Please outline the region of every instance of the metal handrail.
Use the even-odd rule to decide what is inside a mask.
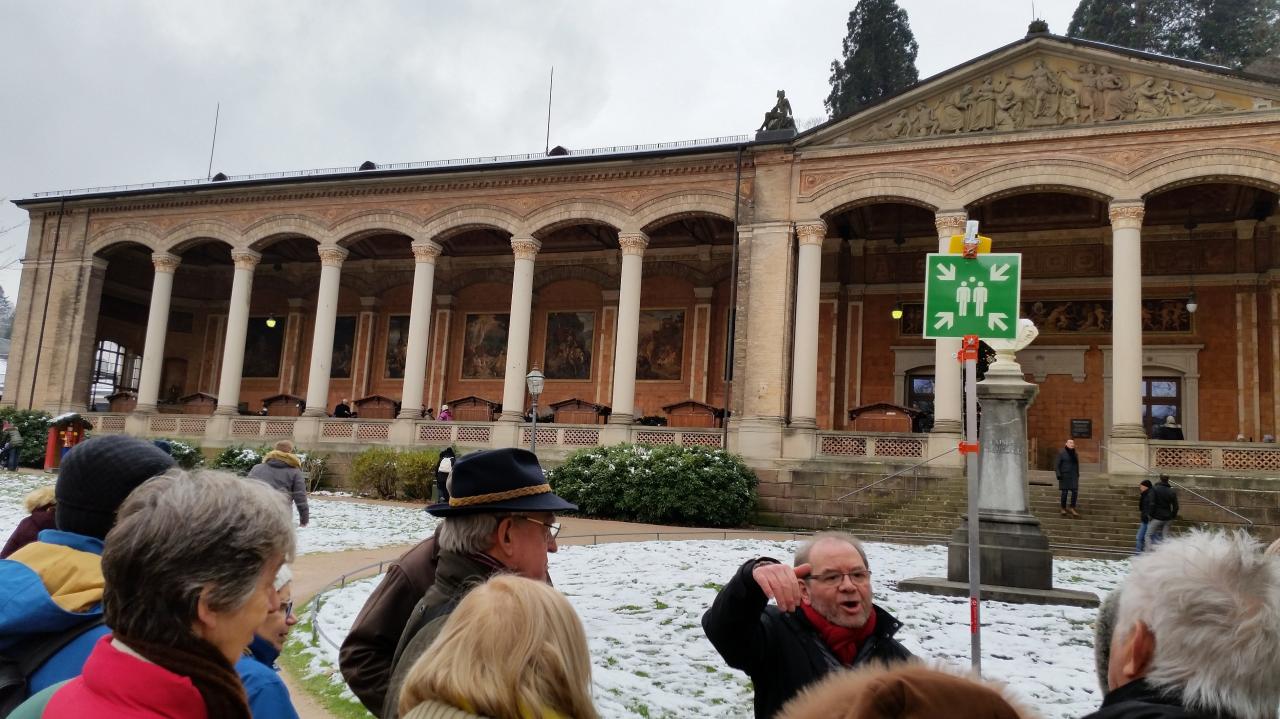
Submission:
[[[1252,520],[1237,512],[1212,500],[1196,491],[1170,478],[1170,483],[1182,490],[1197,497],[1206,503],[1214,506],[1242,520],[1251,527],[1255,525]],[[1130,459],[1113,450],[1106,445],[1099,445],[1107,452],[1141,469],[1146,476],[1162,476],[1161,474]]]
[[[888,475],[875,482],[854,490],[844,495],[837,497],[835,501],[842,501],[851,496],[872,488],[898,476],[915,470],[922,466],[955,452],[960,448],[956,447],[948,450],[947,451],[918,463]]]
[[[312,600],[312,638],[314,642],[322,638],[334,648],[340,648],[340,644],[336,642],[322,631],[318,619],[319,613],[323,605],[324,594],[335,588],[344,588],[349,578],[376,568],[377,572],[374,576],[383,573],[385,565],[395,560],[383,560],[378,562],[369,564],[349,571],[328,583],[314,594]]]

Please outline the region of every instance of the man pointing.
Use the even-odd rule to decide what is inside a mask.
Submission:
[[[767,557],[746,562],[720,592],[702,620],[705,633],[729,666],[743,671],[751,677],[755,690],[755,716],[759,719],[771,719],[798,691],[832,671],[874,661],[903,661],[913,656],[892,637],[902,624],[872,602],[871,573],[861,542],[850,534],[824,531],[802,545],[796,553],[794,568]],[[767,605],[771,598],[777,607]]]

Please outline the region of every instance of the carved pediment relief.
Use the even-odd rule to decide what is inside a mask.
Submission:
[[[941,138],[978,132],[1032,130],[1086,126],[1126,121],[1159,120],[1233,113],[1280,107],[1280,89],[1217,77],[1206,73],[1120,56],[1047,52],[1025,52],[1020,55],[987,61],[927,84],[861,116],[852,117],[849,129],[828,134],[826,141],[838,144],[895,140]]]

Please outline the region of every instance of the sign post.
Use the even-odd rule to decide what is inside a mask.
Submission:
[[[971,664],[975,673],[981,674],[980,570],[979,505],[980,472],[978,455],[979,449],[977,429],[977,361],[980,343],[978,335],[966,335],[963,339],[959,358],[965,366],[966,429],[965,440],[960,445],[960,453],[966,457],[968,534],[968,573],[971,635]]]

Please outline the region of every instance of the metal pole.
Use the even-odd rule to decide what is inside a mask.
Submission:
[[[971,662],[974,673],[981,674],[980,574],[979,521],[979,469],[977,423],[977,397],[976,390],[978,337],[972,335],[964,337],[963,348],[965,371],[966,434],[966,459],[968,506],[968,564],[971,634]]]
[[[531,452],[536,453],[536,434],[537,412],[537,401],[538,395],[534,394],[532,397],[532,412],[531,435]]]

